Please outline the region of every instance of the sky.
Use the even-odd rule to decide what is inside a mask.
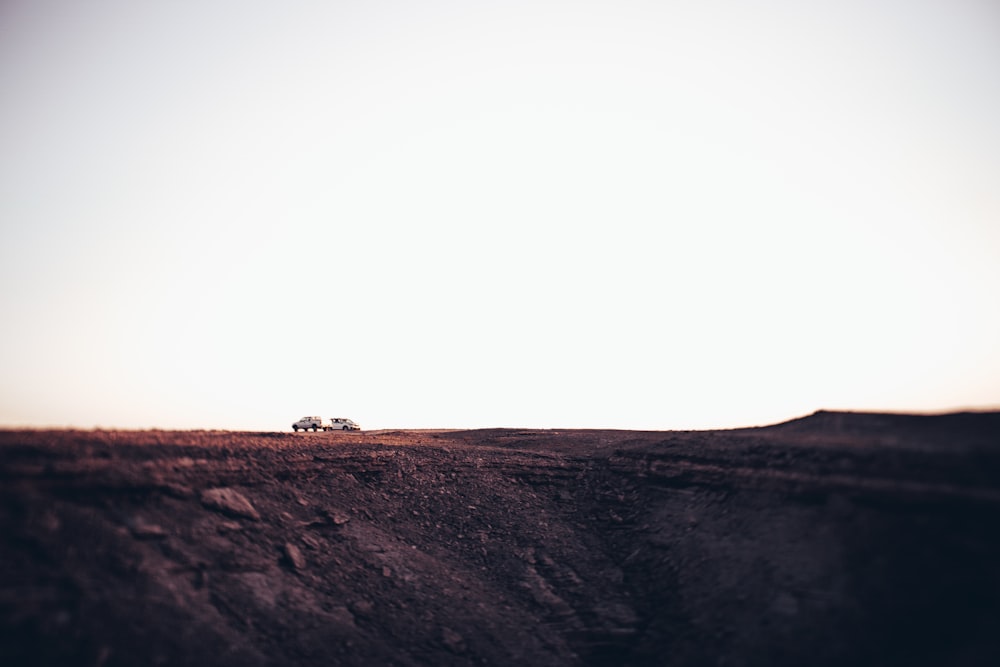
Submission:
[[[366,428],[490,427],[668,429],[724,428],[774,423],[822,409],[928,411],[1000,408],[1000,5],[990,0],[685,1],[603,0],[130,1],[4,0],[0,10],[0,426],[286,430],[302,415],[349,416]]]

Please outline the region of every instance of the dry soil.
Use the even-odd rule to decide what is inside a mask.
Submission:
[[[823,412],[775,427],[730,431],[674,432],[509,430],[300,433],[41,431],[0,431],[0,665],[529,665],[1000,665],[1000,413],[911,416]]]

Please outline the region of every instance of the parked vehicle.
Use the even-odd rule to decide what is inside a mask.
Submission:
[[[346,418],[331,418],[325,423],[322,418],[317,416],[307,416],[292,424],[293,431],[303,430],[322,431],[342,430],[347,431],[358,431],[362,428],[350,419]]]
[[[360,431],[361,427],[350,419],[346,418],[331,418],[330,421],[325,430],[343,430]]]
[[[322,418],[317,416],[308,416],[303,418],[292,424],[293,431],[312,429],[314,432],[323,429]]]

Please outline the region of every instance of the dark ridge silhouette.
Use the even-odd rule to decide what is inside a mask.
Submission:
[[[950,440],[967,445],[986,445],[1000,447],[1000,411],[966,411],[938,414],[889,413],[820,410],[810,415],[754,430],[795,434],[813,434],[827,436],[877,436],[892,435],[898,438],[915,438],[922,441],[937,440]]]

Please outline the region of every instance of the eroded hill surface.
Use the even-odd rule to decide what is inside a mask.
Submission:
[[[921,418],[823,413],[781,427],[719,432],[539,431],[509,430],[275,434],[211,432],[0,432],[0,663],[8,665],[603,665],[1000,664],[1000,431],[996,414]]]

